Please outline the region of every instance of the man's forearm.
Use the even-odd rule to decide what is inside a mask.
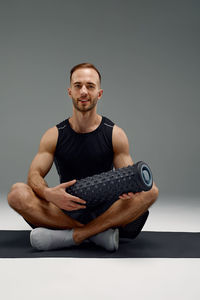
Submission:
[[[35,171],[28,174],[28,178],[27,183],[38,196],[46,200],[45,195],[45,191],[48,187],[48,185],[44,179],[39,173],[40,172]]]

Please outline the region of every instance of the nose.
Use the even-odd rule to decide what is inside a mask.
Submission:
[[[87,86],[83,85],[80,91],[81,93],[81,95],[87,95],[88,92],[86,87]]]

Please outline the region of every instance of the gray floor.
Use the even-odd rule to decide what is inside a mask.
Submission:
[[[90,259],[68,258],[43,258],[41,259],[0,259],[0,273],[1,291],[2,299],[6,300],[41,299],[78,299],[84,300],[123,299],[146,299],[163,300],[167,299],[196,300],[200,299],[199,275],[200,269],[200,259]],[[150,210],[150,216],[143,230],[170,231],[185,231],[200,232],[200,203],[199,199],[161,198]],[[6,197],[1,194],[0,209],[0,229],[25,230],[30,228],[19,215],[10,209],[6,203]]]

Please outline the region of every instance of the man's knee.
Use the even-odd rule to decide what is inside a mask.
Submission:
[[[158,188],[154,183],[151,192],[152,190],[152,203],[150,204],[153,204],[157,199],[159,195],[159,189]]]
[[[130,207],[136,207],[136,202],[140,205],[141,202],[145,209],[146,210],[152,206],[158,198],[159,192],[158,188],[154,184],[151,190],[147,192],[142,192],[138,199],[137,197],[137,199],[135,203],[135,201],[134,197],[133,200],[128,203],[130,203]],[[143,198],[140,198],[141,197]]]
[[[13,209],[18,210],[23,210],[29,207],[30,205],[30,200],[32,191],[30,187],[27,184],[20,182],[13,184],[7,198],[8,199],[8,203]]]

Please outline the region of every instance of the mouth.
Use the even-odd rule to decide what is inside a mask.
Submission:
[[[87,99],[79,99],[78,101],[82,103],[86,103],[90,101]]]

